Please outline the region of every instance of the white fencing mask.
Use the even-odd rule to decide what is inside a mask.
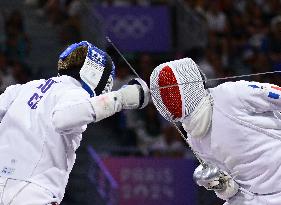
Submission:
[[[60,54],[59,59],[63,60],[69,56],[72,52],[80,46],[87,46],[88,50],[83,66],[81,68],[79,73],[81,80],[82,87],[92,96],[99,95],[103,93],[111,91],[113,84],[113,79],[115,75],[115,67],[113,62],[111,58],[108,54],[87,41],[80,41],[82,42],[72,44],[65,50]]]
[[[192,59],[188,58],[177,60],[161,64],[154,69],[150,77],[150,86],[152,98],[153,102],[160,113],[166,120],[174,122],[181,121],[186,117],[190,115],[198,105],[203,98],[203,97],[207,95],[207,91],[205,90],[201,75],[202,75],[196,63]]]

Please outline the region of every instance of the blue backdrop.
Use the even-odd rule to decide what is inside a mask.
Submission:
[[[93,10],[99,17],[105,28],[105,32],[118,47],[123,51],[135,51],[158,52],[164,52],[169,50],[171,46],[171,36],[170,15],[169,8],[165,6],[157,6],[155,7],[97,7]]]

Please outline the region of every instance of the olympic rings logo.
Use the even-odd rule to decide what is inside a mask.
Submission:
[[[107,25],[107,31],[112,32],[116,37],[124,39],[130,37],[128,38],[133,38],[138,39],[143,37],[149,32],[153,29],[153,27],[154,23],[152,18],[151,17],[142,15],[142,16],[127,15],[121,16],[113,15],[108,18],[108,19],[106,23]]]

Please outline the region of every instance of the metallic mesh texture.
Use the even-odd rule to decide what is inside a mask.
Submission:
[[[188,58],[177,60],[165,63],[158,66],[154,69],[150,77],[150,86],[152,98],[153,102],[157,109],[160,113],[166,120],[174,122],[176,121],[180,121],[192,112],[206,94],[198,66],[192,59]]]

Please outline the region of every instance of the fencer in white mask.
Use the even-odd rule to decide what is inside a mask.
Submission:
[[[200,69],[190,57],[160,64],[153,71],[150,78],[150,86],[153,103],[164,118],[172,122],[180,122],[187,133],[189,143],[194,152],[204,162],[194,172],[194,178],[198,185],[203,186],[209,190],[214,190],[218,197],[226,201],[224,205],[279,205],[281,200],[281,185],[278,181],[281,176],[281,122],[275,113],[281,110],[281,88],[275,85],[264,83],[244,81],[227,82],[206,90]]]
[[[209,129],[211,123],[212,111],[212,98],[208,91],[204,88],[204,84],[201,73],[194,61],[189,58],[168,62],[160,65],[154,69],[153,73],[151,74],[151,88],[154,95],[152,99],[157,108],[161,110],[164,109],[163,113],[161,112],[165,119],[176,122],[177,121],[182,122],[184,129],[193,137],[197,138],[204,137]],[[164,88],[161,88],[169,85],[179,85]],[[155,88],[160,87],[160,89],[154,89],[152,85],[155,85]],[[194,83],[185,83],[191,81]]]

